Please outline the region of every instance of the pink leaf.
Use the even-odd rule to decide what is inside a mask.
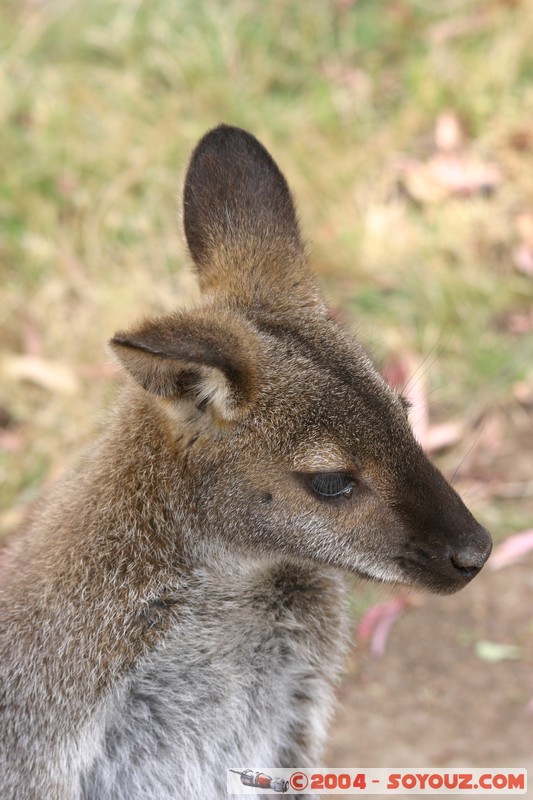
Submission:
[[[66,395],[75,395],[79,390],[79,382],[76,374],[72,368],[59,362],[37,356],[27,354],[18,356],[12,355],[4,359],[4,367],[8,375],[15,380],[26,381],[37,385],[46,390]]]
[[[0,429],[0,449],[8,453],[17,453],[22,451],[23,447],[23,443],[21,437],[16,431],[7,429]]]
[[[513,261],[518,271],[529,277],[533,277],[533,211],[529,210],[523,210],[516,218],[514,222],[514,226],[520,242],[513,252]]]
[[[503,179],[503,174],[498,166],[477,156],[473,149],[467,146],[465,132],[457,115],[451,110],[446,110],[440,114],[436,121],[434,137],[436,148],[434,153],[424,161],[412,158],[403,158],[398,165],[404,188],[411,197],[421,203],[438,203],[453,197],[463,198],[491,192],[499,186]]]
[[[510,314],[503,318],[503,326],[505,330],[511,333],[521,335],[533,331],[533,308],[523,312],[510,313]],[[531,251],[532,259],[532,278],[533,276],[533,250]]]
[[[28,319],[23,324],[22,328],[24,351],[27,354],[33,356],[42,356],[42,339],[36,326],[32,321]]]
[[[426,436],[425,448],[428,453],[437,452],[445,448],[450,447],[460,441],[464,432],[464,426],[462,422],[458,421],[450,421],[448,422],[429,426]]]
[[[533,549],[533,529],[512,535],[508,538],[494,550],[489,562],[489,564],[492,570],[497,570],[519,561],[521,557]]]
[[[513,251],[513,260],[516,267],[519,272],[529,277],[533,277],[533,249],[526,244],[522,244]]]
[[[514,386],[513,391],[513,395],[517,401],[526,406],[533,406],[533,381],[521,381]],[[532,321],[533,323],[533,316]]]
[[[102,362],[86,365],[79,365],[78,372],[82,377],[91,379],[106,380],[116,377],[120,372],[120,367],[116,364],[112,362]]]
[[[414,354],[406,352],[399,356],[386,367],[384,375],[387,381],[403,395],[410,404],[409,417],[414,435],[423,447],[426,447],[429,423],[429,412],[424,377],[424,373],[419,360]]]
[[[362,641],[366,641],[370,640],[370,649],[372,654],[376,657],[381,657],[384,655],[389,635],[393,625],[403,612],[408,603],[407,597],[403,596],[397,596],[387,602],[374,605],[362,616],[358,628],[358,638]]]
[[[524,210],[518,214],[514,222],[515,229],[520,241],[532,248],[533,248],[533,211],[529,210]]]
[[[448,110],[441,113],[438,117],[436,123],[434,136],[437,149],[442,152],[451,152],[460,149],[464,141],[464,135],[462,127],[456,114],[452,110]]]

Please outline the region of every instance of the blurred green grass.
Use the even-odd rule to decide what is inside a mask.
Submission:
[[[0,186],[0,336],[7,355],[28,352],[28,337],[40,356],[73,369],[80,381],[76,394],[31,386],[5,373],[0,390],[0,405],[17,426],[18,446],[0,450],[0,499],[6,529],[14,524],[13,508],[20,509],[92,434],[111,388],[97,368],[106,358],[102,345],[116,329],[145,313],[163,311],[196,296],[177,219],[180,181],[189,152],[204,131],[222,120],[251,130],[270,147],[293,188],[314,263],[334,304],[341,306],[379,357],[404,350],[424,356],[434,350],[429,376],[434,408],[472,420],[487,406],[507,403],[514,383],[532,377],[533,335],[513,335],[496,323],[502,316],[531,306],[532,282],[512,266],[516,214],[533,206],[533,7],[525,0],[445,0],[437,5],[419,0],[300,2],[296,0],[211,0],[90,0],[20,0],[2,4],[0,23],[0,111],[4,168]],[[431,151],[435,118],[449,107],[461,117],[475,154],[498,162],[505,178],[495,194],[426,205],[413,203],[398,190],[397,159],[408,154],[423,160]]]

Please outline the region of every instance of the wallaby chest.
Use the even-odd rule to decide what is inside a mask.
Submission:
[[[124,682],[105,716],[105,728],[98,756],[84,778],[84,798],[132,798],[151,797],[181,799],[203,796],[207,800],[224,797],[227,767],[281,765],[297,757],[295,742],[308,754],[310,741],[314,748],[323,738],[332,703],[333,685],[338,674],[343,641],[342,583],[336,575],[321,570],[308,570],[279,562],[266,566],[257,562],[233,568],[233,574],[203,569],[190,576],[186,588],[180,588],[179,601],[166,607],[172,618],[170,629],[154,650],[146,655]]]

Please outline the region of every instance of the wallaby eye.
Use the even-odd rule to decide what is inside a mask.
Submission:
[[[341,473],[316,473],[310,477],[309,486],[315,493],[324,498],[334,498],[342,496],[348,498],[352,496],[354,485],[353,479],[348,475]]]

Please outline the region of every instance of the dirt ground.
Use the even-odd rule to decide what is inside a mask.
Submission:
[[[336,767],[524,767],[530,769],[530,785],[533,783],[533,553],[519,562],[494,572],[488,566],[465,590],[451,597],[417,595],[394,626],[383,658],[372,657],[366,644],[359,644],[350,654],[347,673],[339,691],[339,707],[333,724],[327,763]],[[510,481],[526,481],[532,475],[533,427],[530,419],[512,436],[503,436],[499,447],[492,451],[490,462],[491,481],[502,471]],[[480,641],[518,646],[517,658],[492,661],[482,658],[478,650]],[[469,471],[479,477],[489,458],[482,448],[470,462]],[[526,796],[533,797],[533,785]],[[528,498],[522,501],[529,508]]]

